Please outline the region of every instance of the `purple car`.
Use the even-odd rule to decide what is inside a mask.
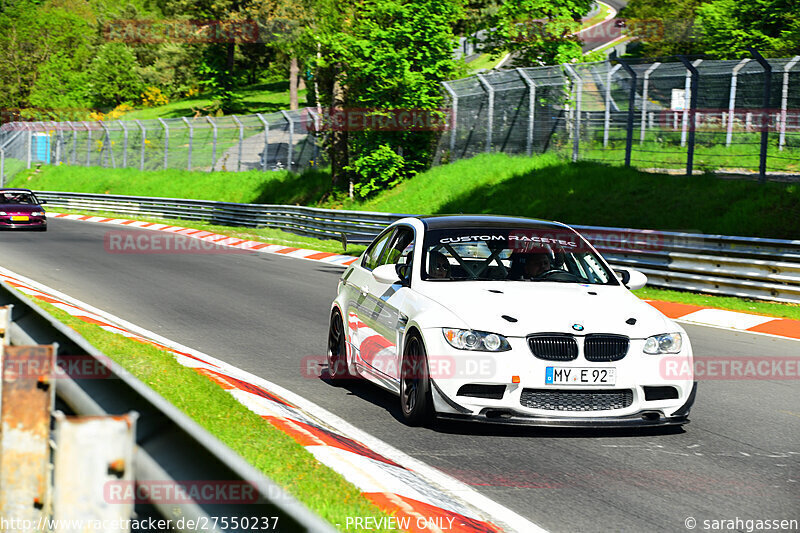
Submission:
[[[24,189],[1,188],[0,193],[0,229],[28,229],[42,231],[47,231],[47,222],[45,212],[40,202],[32,191]]]

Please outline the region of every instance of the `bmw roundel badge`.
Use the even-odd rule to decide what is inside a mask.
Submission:
[[[572,329],[576,331],[582,331],[584,330],[584,326],[576,323],[572,325]]]

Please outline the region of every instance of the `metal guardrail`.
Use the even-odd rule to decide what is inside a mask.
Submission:
[[[335,530],[216,438],[128,372],[100,352],[72,330],[41,310],[26,297],[17,293],[5,283],[0,283],[0,306],[12,305],[0,317],[0,330],[5,330],[5,341],[13,345],[36,345],[47,344],[56,346],[56,397],[61,409],[85,416],[126,415],[132,411],[139,414],[135,425],[135,442],[134,479],[172,483],[176,486],[193,481],[248,484],[253,490],[253,498],[224,499],[209,503],[185,494],[176,502],[166,500],[141,508],[137,504],[137,511],[169,519],[177,531],[196,532],[198,523],[206,524],[209,531],[237,531],[246,529],[243,518],[264,517],[279,517],[269,522],[271,530],[298,532],[331,532]],[[70,358],[92,358],[97,365],[104,365],[108,370],[102,379],[73,379],[60,369],[69,367]],[[223,523],[233,525],[233,518],[239,519],[240,526],[231,528]],[[88,509],[88,503],[81,501],[82,508]]]
[[[651,286],[800,304],[800,240],[785,240],[591,226],[571,226],[579,231],[603,253],[614,266],[636,268],[647,275]],[[40,198],[48,201],[48,207],[87,211],[107,211],[132,216],[149,216],[198,220],[225,225],[275,228],[301,235],[326,239],[340,239],[344,234],[348,242],[364,244],[371,241],[385,226],[406,215],[385,213],[322,209],[297,206],[258,204],[242,204],[208,201],[61,192],[36,192]]]

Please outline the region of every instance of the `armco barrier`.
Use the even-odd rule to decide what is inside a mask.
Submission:
[[[591,226],[572,226],[597,247],[615,266],[636,268],[647,274],[651,286],[800,304],[800,240],[785,240]],[[326,239],[340,239],[344,236],[351,243],[368,243],[387,225],[406,215],[385,213],[322,209],[297,206],[258,204],[243,204],[209,201],[60,192],[36,192],[40,199],[48,201],[48,207],[85,211],[107,211],[134,217],[161,217],[197,220],[225,225],[274,228],[302,235]]]
[[[198,528],[189,524],[206,524],[205,531],[241,531],[251,529],[247,527],[217,525],[250,517],[275,517],[269,529],[277,531],[334,533],[335,529],[310,511],[281,488],[182,412],[95,348],[72,330],[41,310],[26,297],[16,292],[8,284],[0,283],[0,306],[6,309],[0,325],[11,315],[6,340],[13,345],[52,344],[57,347],[55,390],[60,409],[68,409],[74,414],[88,416],[121,415],[134,411],[138,414],[135,433],[136,449],[133,467],[135,480],[152,484],[156,481],[166,488],[205,481],[208,486],[247,485],[252,498],[224,500],[212,494],[213,501],[204,501],[189,493],[174,502],[164,498],[149,502],[155,507],[149,513],[170,519],[176,531],[195,532]],[[67,366],[76,357],[96,359],[97,365],[107,369],[104,379],[76,379],[57,369]],[[82,509],[88,513],[96,510],[87,502],[81,501]],[[104,504],[118,503],[112,499]]]

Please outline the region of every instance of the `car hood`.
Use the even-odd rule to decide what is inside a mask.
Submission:
[[[35,212],[44,211],[43,207],[39,205],[19,204],[0,204],[0,212],[3,212],[17,214],[29,214]]]
[[[542,282],[505,282],[428,282],[420,292],[442,305],[473,329],[498,333],[506,336],[519,337],[541,332],[558,332],[579,334],[602,333],[624,334],[632,338],[645,338],[651,335],[681,330],[657,310],[622,287]],[[435,327],[452,327],[456,324],[429,324]]]

